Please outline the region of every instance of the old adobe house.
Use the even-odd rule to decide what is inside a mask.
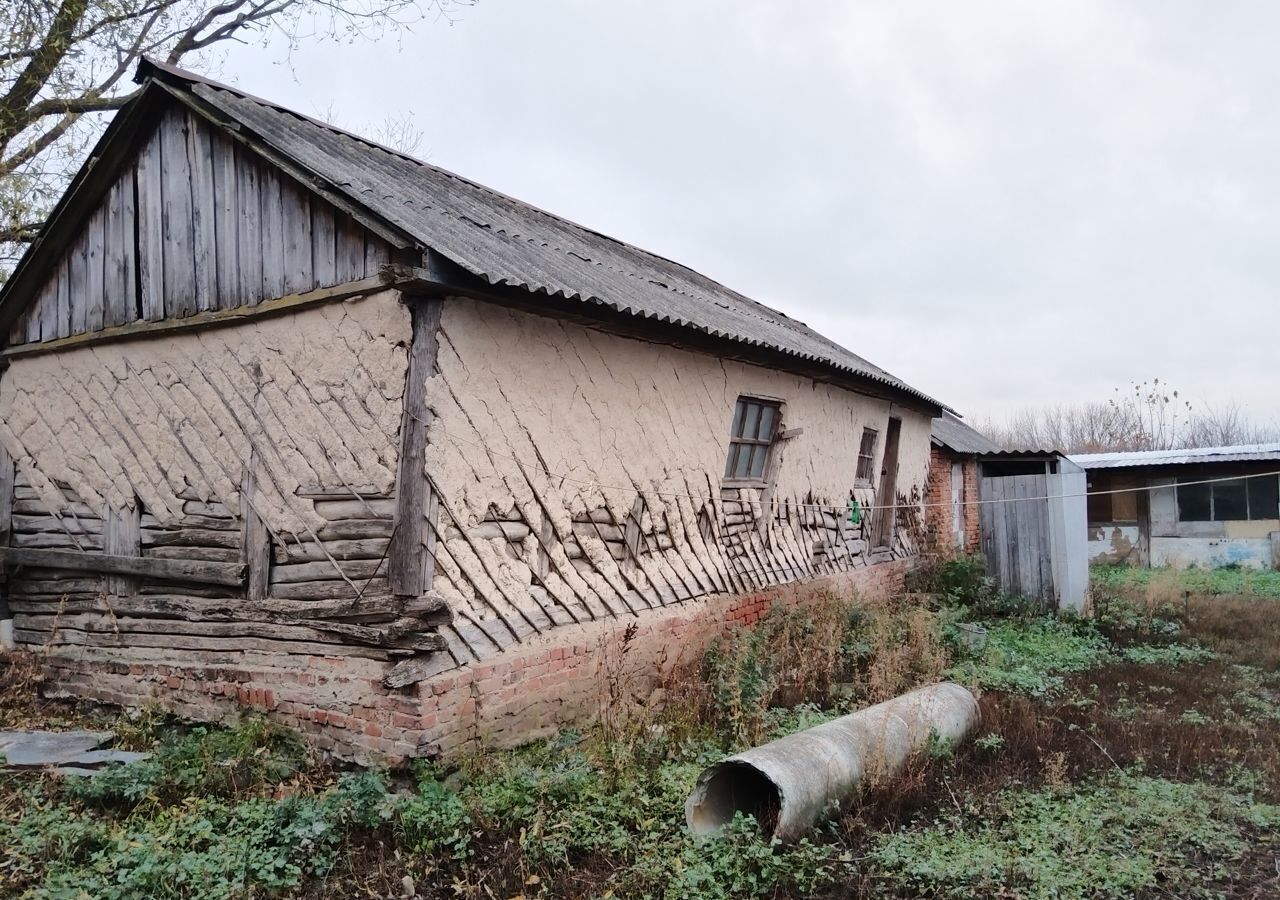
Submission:
[[[118,115],[0,296],[0,560],[6,574],[0,619],[10,613],[18,643],[42,650],[53,692],[118,704],[156,703],[203,720],[256,707],[343,756],[390,758],[526,739],[596,710],[598,671],[625,633],[630,658],[655,671],[699,651],[727,621],[752,621],[787,583],[836,578],[872,595],[898,584],[918,545],[935,401],[795,321],[687,269],[341,131],[183,71],[144,63],[141,96]]]

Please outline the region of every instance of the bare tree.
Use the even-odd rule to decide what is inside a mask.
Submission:
[[[988,420],[978,429],[1000,446],[1011,449],[1041,448],[1062,450],[1069,453],[1088,453],[1219,446],[1280,441],[1280,425],[1265,426],[1249,421],[1241,405],[1234,403],[1197,409],[1169,385],[1159,379],[1131,384],[1127,389],[1117,388],[1108,401],[1019,410],[1002,421]]]
[[[376,39],[399,32],[430,15],[449,17],[454,9],[473,0],[111,0],[10,0],[0,3],[0,246],[7,245],[9,258],[37,233],[47,212],[79,166],[88,147],[102,126],[101,114],[120,108],[134,95],[128,75],[143,55],[205,68],[217,59],[217,51],[231,42],[265,41],[283,36],[291,50],[302,41]]]

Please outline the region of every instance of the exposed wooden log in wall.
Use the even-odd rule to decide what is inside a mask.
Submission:
[[[141,557],[140,507],[136,502],[133,508],[124,510],[108,509],[103,525],[104,540],[103,544],[105,553],[122,557]],[[124,575],[112,575],[107,578],[106,588],[108,592],[120,596],[130,596],[137,593],[138,579]]]
[[[256,473],[257,461],[256,454],[251,454],[243,475],[241,491],[242,550],[247,568],[246,598],[251,601],[263,600],[267,595],[269,586],[272,553],[270,534],[266,525],[252,505],[256,492]]]
[[[426,379],[435,372],[443,301],[438,298],[412,298],[410,302],[412,321],[412,344],[410,349],[401,433],[401,444],[397,482],[397,498],[395,524],[388,560],[388,576],[392,592],[401,596],[417,596],[430,588],[434,569],[434,527],[428,527],[427,516],[435,514],[435,503],[425,470],[425,453],[431,413],[427,405]]]
[[[14,519],[13,509],[15,490],[15,470],[14,461],[4,446],[0,444],[0,547],[8,547]]]
[[[173,560],[120,556],[64,550],[0,547],[0,563],[106,574],[127,575],[237,587],[243,585],[246,567],[238,564]]]

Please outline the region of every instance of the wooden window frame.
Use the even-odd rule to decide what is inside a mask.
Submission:
[[[784,410],[783,401],[777,398],[748,395],[739,395],[735,402],[730,428],[730,436],[722,484],[726,487],[764,488],[768,486],[769,464],[773,449],[781,430],[781,422]],[[745,430],[745,414],[740,427],[738,410],[744,404],[754,404],[775,410],[768,439],[756,437],[748,438],[735,433],[741,427]],[[729,474],[736,464],[739,447],[764,447],[765,454],[759,477],[734,477]]]
[[[864,427],[861,434],[855,478],[855,485],[859,487],[873,487],[875,474],[875,459],[879,438],[879,430],[868,427]],[[865,452],[868,438],[871,439],[870,453]]]

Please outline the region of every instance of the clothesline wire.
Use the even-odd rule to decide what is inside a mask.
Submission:
[[[863,512],[903,509],[941,508],[1049,500],[1072,499],[1153,491],[1172,486],[1167,484],[1025,497],[971,499],[902,504],[862,504],[800,503],[786,501],[740,498],[732,502],[762,505],[766,503],[831,512],[856,510]],[[633,495],[655,497],[662,499],[687,499],[702,502],[724,502],[718,497],[673,491],[652,490],[603,484],[596,480],[580,479],[539,466],[548,478],[557,479],[602,491],[607,490]],[[458,435],[433,421],[429,428],[445,433],[452,439],[478,447],[489,455],[510,460],[523,467],[527,462],[517,457],[495,451],[487,445]],[[1280,476],[1280,470],[1274,471],[1176,482],[1177,486],[1184,487],[1258,478]]]

